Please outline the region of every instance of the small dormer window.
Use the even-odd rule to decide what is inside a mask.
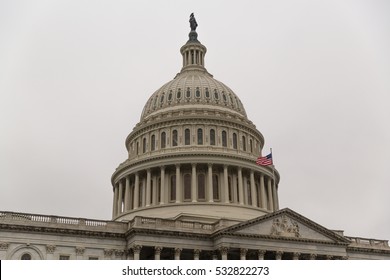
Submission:
[[[210,98],[210,94],[208,88],[206,88],[205,91],[205,95],[208,100]]]
[[[216,88],[214,91],[214,96],[215,100],[218,100],[219,98],[218,92]]]
[[[191,96],[191,91],[189,87],[188,86],[186,93],[186,98],[190,98]]]
[[[196,98],[200,98],[200,91],[198,86],[196,89],[196,96],[195,94]]]
[[[179,87],[177,94],[177,96],[176,96],[179,101],[181,98],[181,90]]]
[[[172,90],[171,90],[168,96],[168,101],[171,101],[172,99]]]
[[[165,94],[164,92],[161,96],[160,101],[161,105],[162,103],[163,105]]]

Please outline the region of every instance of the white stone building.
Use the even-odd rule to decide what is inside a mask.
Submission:
[[[390,259],[390,248],[387,241],[344,236],[342,231],[330,230],[287,208],[279,209],[278,189],[279,173],[271,166],[256,165],[256,158],[263,153],[264,137],[247,117],[243,104],[230,88],[215,79],[205,68],[206,47],[197,40],[196,22],[192,21],[189,39],[180,50],[183,60],[182,69],[173,80],[165,84],[149,98],[142,113],[140,121],[126,139],[128,158],[117,168],[112,176],[113,194],[112,221],[97,220],[7,212],[0,212],[0,259]]]

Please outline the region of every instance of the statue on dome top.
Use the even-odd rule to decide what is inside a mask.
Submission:
[[[196,29],[198,25],[195,18],[193,13],[191,13],[189,21],[190,23],[191,31],[196,31]]]

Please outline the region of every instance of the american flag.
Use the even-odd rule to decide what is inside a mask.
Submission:
[[[264,157],[261,157],[261,156],[257,158],[256,163],[257,165],[264,166],[272,165],[273,164],[272,157],[272,153],[271,153]]]

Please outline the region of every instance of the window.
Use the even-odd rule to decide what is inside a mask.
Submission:
[[[247,181],[247,189],[248,199],[248,203],[246,204],[251,205],[252,205],[252,195],[251,190],[250,181]]]
[[[172,99],[172,90],[171,90],[168,96],[168,101],[171,101]]]
[[[200,91],[198,86],[196,89],[196,93],[195,94],[196,98],[200,98]]]
[[[223,147],[227,147],[227,136],[226,131],[222,131],[222,145]]]
[[[181,98],[181,90],[179,87],[177,94],[177,96],[176,96],[179,101]]]
[[[191,92],[189,87],[188,86],[186,93],[186,98],[190,98],[191,96]]]
[[[158,178],[157,193],[157,198],[158,202],[161,202],[161,177]]]
[[[140,182],[139,187],[139,203],[138,207],[142,207],[144,206],[143,202],[144,192],[143,194],[144,190],[144,186],[142,182]]]
[[[136,153],[138,156],[139,152],[139,142],[137,142],[136,149]]]
[[[70,258],[70,256],[68,255],[60,255],[59,258],[59,260],[69,260]]]
[[[176,199],[176,175],[172,175],[171,177],[170,192],[170,199],[171,201],[175,201]]]
[[[237,134],[235,133],[233,133],[233,148],[236,149],[237,149]]]
[[[190,129],[185,129],[185,145],[190,145]]]
[[[146,151],[146,138],[143,138],[143,153],[147,152]]]
[[[152,135],[151,140],[151,151],[154,151],[155,149],[155,135]]]
[[[161,96],[160,100],[161,106],[163,104],[164,98],[164,92]]]
[[[212,176],[213,188],[213,198],[214,200],[218,200],[220,199],[219,194],[219,182],[218,178],[219,179],[217,174],[213,174]]]
[[[201,174],[198,174],[198,199],[201,200],[205,200],[205,175],[203,173],[199,173]]]
[[[172,135],[172,146],[177,146],[178,144],[178,134],[177,130],[173,130]]]
[[[185,174],[184,177],[184,200],[191,200],[191,175],[189,174]]]
[[[197,133],[198,137],[198,142],[197,140],[198,145],[202,145],[203,143],[203,130],[199,128],[197,132],[199,133]]]
[[[244,136],[242,136],[242,143],[243,151],[246,151],[246,137]]]
[[[205,93],[206,98],[209,99],[210,98],[210,94],[208,88],[206,88]]]
[[[249,143],[250,145],[250,152],[253,153],[253,142],[251,138]]]
[[[214,91],[214,96],[215,100],[218,100],[219,98],[219,96],[216,88]]]
[[[21,256],[21,260],[32,260],[32,258],[30,254],[29,253],[25,253]]]
[[[215,145],[215,131],[214,129],[210,129],[210,145]]]
[[[222,96],[225,103],[227,102],[227,98],[225,93],[223,91]]]
[[[166,146],[166,134],[167,133],[163,132],[161,134],[161,148],[165,148]]]

